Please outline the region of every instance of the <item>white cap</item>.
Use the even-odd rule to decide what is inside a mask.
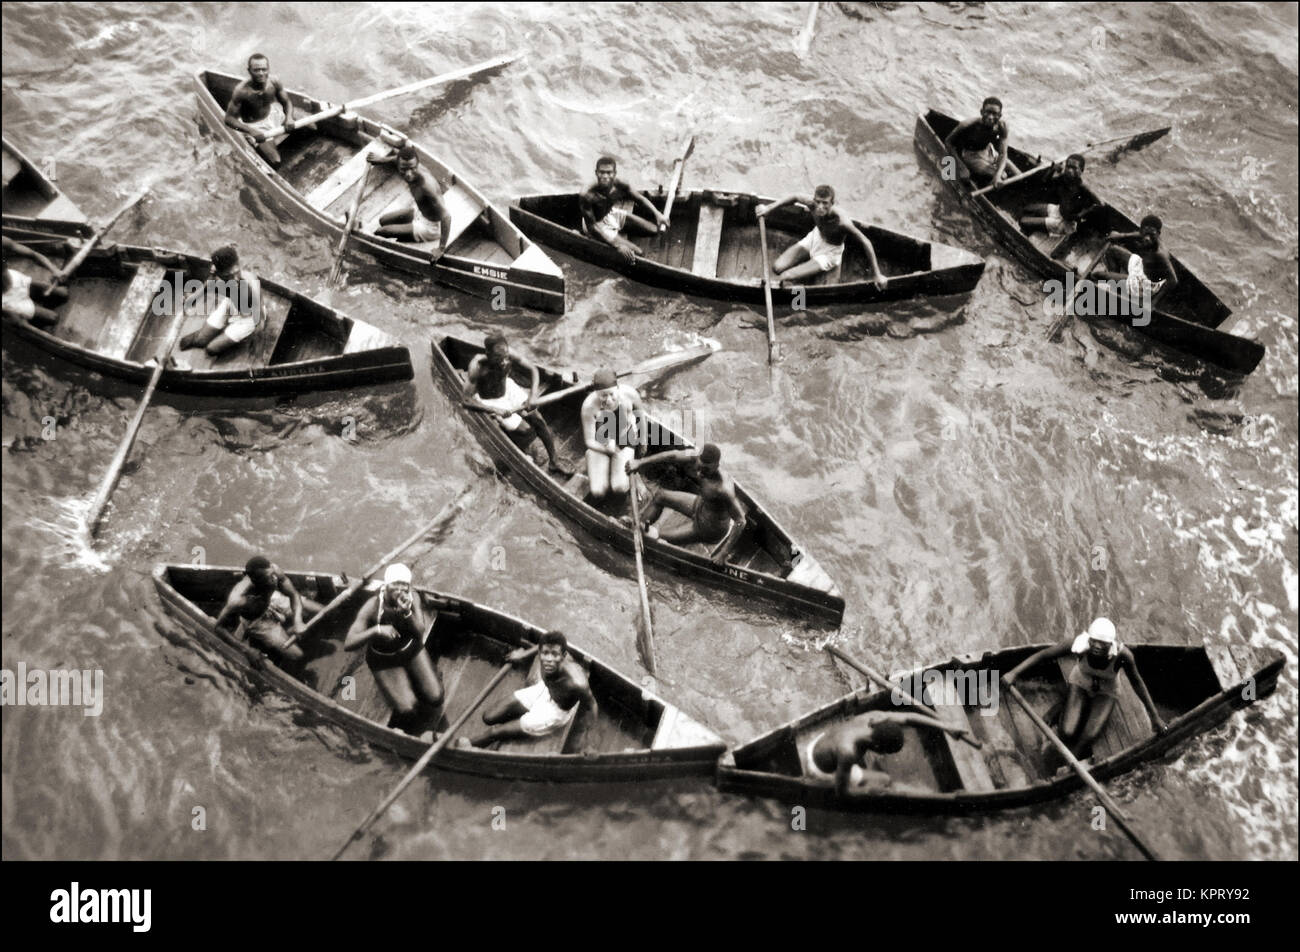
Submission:
[[[384,577],[384,584],[402,583],[411,584],[412,576],[410,569],[405,565],[401,563],[392,563],[386,570]]]
[[[1113,645],[1116,641],[1117,633],[1114,625],[1108,618],[1098,617],[1091,624],[1087,632],[1088,639]]]

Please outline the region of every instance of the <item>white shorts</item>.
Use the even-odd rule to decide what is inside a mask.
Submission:
[[[285,112],[279,102],[273,102],[267,116],[262,120],[246,123],[254,132],[264,134],[284,125]],[[278,145],[287,138],[288,133],[269,140],[273,145]]]
[[[422,216],[417,206],[413,211],[412,226],[412,237],[419,242],[439,242],[441,238],[441,222],[430,221]]]
[[[22,317],[29,319],[34,316],[36,306],[30,295],[30,290],[32,281],[29,275],[7,268],[11,285],[10,289],[3,294],[3,309],[18,314]]]
[[[526,733],[532,736],[544,736],[562,728],[574,717],[578,704],[566,711],[562,709],[554,702],[545,683],[540,681],[514,692],[514,697],[529,710],[520,719],[520,728]]]
[[[1054,236],[1061,236],[1074,232],[1074,223],[1068,222],[1061,217],[1059,204],[1048,204],[1047,209],[1047,214],[1045,222],[1048,233]]]
[[[595,225],[596,229],[607,241],[611,241],[619,235],[631,210],[631,202],[621,202],[614,205],[606,216]]]
[[[503,396],[496,398],[479,398],[480,402],[494,409],[515,411],[522,407],[527,401],[530,393],[508,376],[505,381],[505,392]],[[509,431],[514,431],[519,429],[523,426],[525,421],[519,413],[513,413],[509,416],[499,418],[501,427]]]
[[[241,342],[251,336],[257,328],[257,323],[253,318],[240,315],[234,311],[234,307],[228,298],[222,297],[211,315],[207,318],[206,325],[212,328],[221,331],[234,342]]]
[[[797,245],[807,251],[809,258],[817,263],[823,272],[829,272],[840,266],[844,250],[844,244],[834,245],[826,241],[815,226]]]
[[[807,745],[805,751],[805,767],[807,775],[814,778],[834,780],[834,774],[825,772],[818,767],[813,756],[813,749],[817,742],[825,735],[825,730],[814,737]],[[851,786],[859,786],[863,781],[863,769],[859,764],[854,764],[850,771],[849,782]]]

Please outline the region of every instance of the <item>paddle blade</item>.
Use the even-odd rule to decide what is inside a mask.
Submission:
[[[679,351],[662,354],[644,361],[625,371],[619,371],[619,376],[629,376],[654,372],[682,365],[705,358],[722,349],[720,342],[712,339],[705,339],[700,343]]]
[[[1138,134],[1112,147],[1106,154],[1106,158],[1113,162],[1125,154],[1138,151],[1146,147],[1162,138],[1171,131],[1171,126]]]
[[[646,671],[652,675],[656,675],[653,644],[652,623],[648,621],[649,606],[644,603],[636,625],[636,644],[639,658]]]

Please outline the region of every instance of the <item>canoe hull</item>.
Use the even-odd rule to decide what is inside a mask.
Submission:
[[[3,139],[4,165],[3,218],[6,226],[11,218],[56,221],[85,222],[87,217],[50,179],[42,168],[7,139]],[[50,174],[54,174],[52,161],[49,166]]]

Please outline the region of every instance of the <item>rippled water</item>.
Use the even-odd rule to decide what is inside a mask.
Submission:
[[[686,131],[699,134],[685,182],[781,195],[827,179],[856,216],[991,255],[974,295],[868,311],[832,307],[780,325],[786,361],[769,377],[760,312],[654,291],[565,259],[571,301],[564,317],[490,310],[484,302],[396,277],[354,258],[336,305],[407,340],[417,361],[414,385],[231,407],[165,398],[151,408],[97,554],[73,543],[70,531],[113,452],[138,395],[7,344],[3,357],[4,666],[103,668],[108,700],[99,719],[68,708],[3,710],[3,850],[5,858],[305,858],[327,856],[407,768],[313,721],[174,634],[147,580],[155,561],[238,563],[263,548],[285,566],[360,572],[470,481],[480,492],[440,545],[414,562],[430,582],[558,628],[627,672],[638,672],[633,636],[636,596],[630,560],[610,558],[506,482],[484,477],[484,456],[429,378],[427,342],[435,330],[479,334],[499,325],[539,361],[585,369],[638,359],[697,331],[721,340],[725,351],[644,389],[655,408],[690,411],[740,476],[839,581],[849,603],[840,642],[892,669],[966,650],[1063,637],[1104,607],[1130,640],[1194,640],[1281,650],[1289,659],[1275,698],[1109,786],[1162,854],[1192,858],[1296,857],[1297,392],[1296,7],[1290,6],[823,4],[811,50],[795,53],[806,5],[4,5],[4,133],[57,168],[60,185],[91,214],[104,214],[147,177],[158,176],[153,199],[117,227],[118,238],[205,251],[233,237],[256,268],[315,292],[328,269],[332,244],[277,213],[199,128],[188,75],[201,67],[235,71],[258,49],[287,84],[339,102],[523,47],[526,58],[486,80],[388,102],[372,111],[432,148],[494,199],[583,185],[597,154],[614,152],[632,182],[661,182]],[[1124,209],[1159,208],[1170,244],[1268,346],[1268,358],[1237,392],[1219,400],[1206,376],[1081,327],[1049,346],[1034,281],[990,244],[911,149],[913,120],[927,104],[967,114],[987,92],[1001,94],[1016,143],[1052,156],[1090,141],[1173,122],[1174,132],[1148,151],[1089,168],[1089,180]],[[356,854],[392,857],[737,857],[954,858],[1131,856],[1123,841],[1091,832],[1085,798],[976,819],[811,816],[807,832],[791,832],[789,807],[716,793],[704,782],[601,788],[510,784],[435,773],[405,796]],[[738,743],[843,691],[812,631],[668,575],[651,575],[663,693]],[[956,320],[940,333],[902,340],[871,334],[882,315]],[[208,830],[191,830],[193,807],[206,808]],[[506,808],[506,831],[491,828],[495,806]]]

